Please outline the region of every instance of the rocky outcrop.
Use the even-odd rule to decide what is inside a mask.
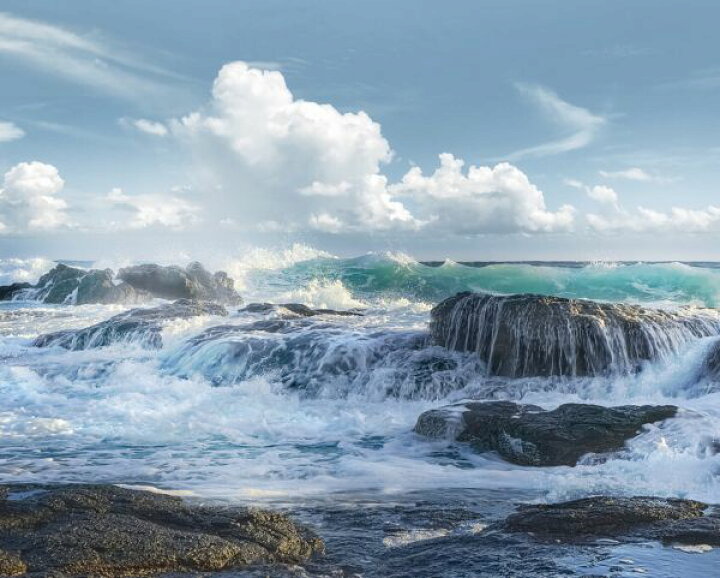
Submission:
[[[686,545],[720,545],[720,516],[706,504],[691,500],[650,497],[619,497],[597,496],[562,503],[523,506],[499,525],[501,529],[507,532],[528,533],[541,540],[574,542],[597,537],[628,538],[641,538]]]
[[[27,299],[50,304],[138,304],[154,298],[207,300],[230,305],[238,305],[243,301],[234,288],[234,281],[223,272],[209,273],[200,263],[192,263],[185,269],[175,266],[143,265],[121,269],[118,275],[119,283],[111,269],[99,270],[86,270],[59,264],[41,277],[36,285],[20,283],[0,287],[0,300]]]
[[[134,287],[148,292],[157,297],[168,299],[179,299],[183,298],[213,301],[229,305],[238,305],[243,301],[234,288],[234,281],[224,272],[209,273],[200,263],[194,262],[184,268],[176,266],[162,266],[155,264],[147,264],[123,268],[118,273],[118,278]]]
[[[176,497],[158,493],[126,489],[105,485],[68,485],[64,486],[9,486],[7,498],[0,501],[0,573],[4,576],[97,576],[110,577],[149,576],[171,572],[206,572],[239,569],[252,565],[280,564],[298,564],[323,551],[323,542],[310,531],[293,523],[287,516],[269,511],[238,508],[191,505]]]
[[[37,347],[48,347],[55,346],[74,351],[102,347],[118,343],[134,343],[147,348],[158,349],[162,347],[162,339],[161,332],[163,323],[173,319],[182,319],[205,315],[227,316],[227,310],[220,304],[183,299],[170,304],[166,304],[153,308],[137,308],[117,315],[107,320],[83,329],[61,331],[42,335],[36,338],[33,344]]]
[[[677,411],[676,406],[630,406],[608,407],[579,404],[565,404],[550,412],[533,405],[522,405],[507,401],[470,402],[427,411],[418,418],[414,431],[426,437],[450,439],[468,443],[479,452],[495,451],[506,460],[520,465],[539,466],[575,465],[583,455],[611,452],[621,449],[626,441],[639,433],[644,425],[674,417]]]
[[[675,353],[690,340],[720,334],[720,317],[713,311],[685,309],[673,312],[649,309],[633,305],[600,303],[582,300],[524,294],[520,295],[501,296],[478,293],[460,293],[437,305],[432,311],[430,329],[436,343],[455,350],[476,352],[485,363],[489,374],[511,377],[548,376],[596,376],[631,373],[640,370],[644,362],[660,359]]]
[[[277,304],[267,303],[250,303],[239,312],[258,313],[264,314],[269,313],[275,313],[282,318],[305,317],[311,317],[321,315],[348,316],[363,316],[359,311],[347,310],[337,310],[320,308],[316,309],[311,308],[304,304],[292,303]]]
[[[164,357],[167,370],[182,376],[200,374],[216,384],[236,383],[259,376],[267,376],[286,388],[301,390],[307,395],[326,395],[338,396],[372,390],[377,395],[408,398],[438,398],[463,387],[479,373],[481,364],[474,355],[462,354],[429,344],[427,333],[414,331],[367,331],[310,317],[272,318],[241,325],[224,325],[211,327],[188,340]]]
[[[23,294],[28,290],[34,288],[30,283],[14,283],[6,286],[0,286],[0,301],[8,301],[19,298]]]

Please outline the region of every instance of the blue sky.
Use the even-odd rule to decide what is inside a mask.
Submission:
[[[720,4],[708,1],[404,1],[132,1],[117,2],[5,0],[0,18],[0,176],[0,251],[1,255],[98,258],[109,252],[147,257],[150,250],[234,251],[243,246],[305,242],[339,254],[358,254],[370,250],[402,250],[421,258],[496,259],[718,259],[715,247],[720,233],[720,98],[720,42],[716,33]]]

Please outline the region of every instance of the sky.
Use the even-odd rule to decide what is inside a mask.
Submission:
[[[720,3],[700,0],[393,0],[283,0],[240,1],[222,0],[76,0],[62,3],[33,0],[3,0],[0,15],[0,256],[90,259],[213,254],[302,243],[340,255],[358,255],[371,251],[401,251],[422,259],[489,260],[720,260],[720,37],[716,34]]]

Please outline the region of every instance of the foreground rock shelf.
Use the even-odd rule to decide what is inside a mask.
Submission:
[[[639,433],[643,425],[674,417],[677,411],[676,406],[629,406],[609,407],[581,404],[565,404],[550,412],[534,405],[525,405],[507,401],[469,402],[427,411],[419,416],[414,432],[427,437],[469,442],[475,450],[482,452],[495,451],[506,460],[520,465],[541,466],[575,465],[582,456],[591,453],[605,453],[621,449],[625,441]]]
[[[92,576],[114,577],[147,576],[167,572],[204,572],[235,569],[262,564],[298,564],[325,550],[323,542],[309,530],[295,524],[285,515],[267,511],[190,505],[178,497],[105,485],[26,486],[0,486],[0,576],[44,576],[69,577]]]

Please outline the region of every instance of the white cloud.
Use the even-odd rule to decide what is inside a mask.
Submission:
[[[687,234],[715,232],[720,231],[720,207],[710,206],[703,209],[690,209],[678,207],[674,207],[665,212],[638,206],[635,212],[629,212],[620,208],[613,214],[607,215],[587,214],[586,218],[590,228],[598,232],[615,233],[623,233],[632,232],[661,234],[662,233],[676,233]]]
[[[561,98],[553,91],[541,86],[519,83],[515,86],[521,93],[529,98],[553,122],[571,132],[568,136],[538,145],[516,151],[505,157],[512,161],[525,157],[554,155],[586,147],[595,139],[600,130],[607,122],[605,118],[586,109],[569,103]]]
[[[422,219],[428,229],[440,229],[446,232],[467,234],[564,231],[572,228],[575,210],[567,204],[555,212],[547,211],[543,193],[517,168],[507,163],[501,163],[493,167],[471,166],[464,172],[464,162],[449,153],[439,154],[440,166],[432,175],[424,176],[420,168],[414,167],[405,175],[400,183],[389,188],[395,195],[411,197],[417,206]]]
[[[465,174],[462,161],[448,154],[441,155],[441,167],[426,178],[418,168],[411,169],[401,182],[391,186],[381,169],[394,155],[379,126],[365,112],[342,113],[330,105],[295,99],[280,72],[257,70],[240,61],[223,66],[216,78],[210,103],[205,108],[168,123],[171,133],[191,148],[200,174],[207,179],[205,199],[214,222],[231,220],[238,228],[287,231],[313,229],[328,232],[416,231],[430,230],[464,234],[545,232],[570,229],[574,210],[566,205],[555,212],[547,210],[543,195],[520,170],[505,162],[493,168],[471,166]]]
[[[597,185],[587,189],[587,193],[590,198],[601,203],[612,204],[617,204],[618,198],[616,191],[609,187],[601,185]]]
[[[623,170],[617,171],[606,171],[602,170],[598,171],[601,177],[614,179],[623,179],[635,181],[652,181],[656,179],[641,168],[634,167]]]
[[[137,119],[129,121],[131,125],[140,131],[150,135],[163,137],[168,134],[168,129],[163,123],[144,119]]]
[[[8,142],[19,139],[25,136],[25,132],[14,124],[10,122],[0,121],[0,143],[4,142]]]
[[[142,100],[163,90],[161,78],[177,76],[164,70],[146,64],[142,59],[131,56],[96,39],[86,38],[64,28],[0,12],[0,54],[6,54],[17,60],[50,74],[97,89],[112,95],[131,100]]]
[[[199,207],[183,199],[169,195],[157,194],[127,195],[120,188],[115,188],[107,195],[107,199],[114,208],[129,212],[128,218],[120,222],[111,223],[112,228],[119,229],[138,229],[153,226],[159,226],[177,230],[185,229],[199,222]]]
[[[70,220],[66,213],[67,203],[57,196],[63,190],[64,182],[57,169],[51,165],[35,161],[18,163],[4,174],[3,186],[0,190],[0,230],[5,233],[23,233],[52,230],[70,225]]]

